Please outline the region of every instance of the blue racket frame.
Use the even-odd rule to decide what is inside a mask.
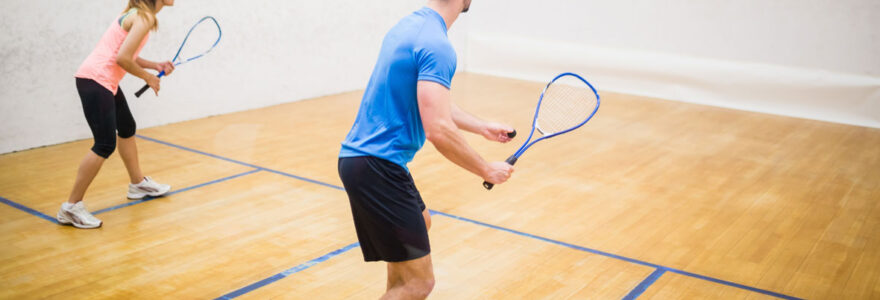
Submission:
[[[574,130],[584,125],[595,115],[599,108],[601,103],[600,95],[593,85],[579,75],[571,72],[567,72],[558,75],[549,82],[542,91],[537,105],[535,111],[531,131],[527,139],[517,151],[506,160],[507,163],[511,165],[515,164],[519,157],[534,144],[542,140],[551,138]],[[537,128],[537,121],[544,96],[549,87],[560,78],[566,77],[567,76],[573,76],[586,84],[593,92],[596,97],[596,106],[589,116],[582,122],[568,129],[558,132],[543,136],[533,141],[532,139]],[[483,185],[486,189],[491,190],[494,185],[485,181]]]
[[[219,43],[222,38],[222,30],[219,24],[216,19],[211,16],[206,16],[201,19],[194,25],[190,28],[172,60],[172,62],[175,67],[192,61],[202,57],[212,51]],[[187,58],[185,60],[181,60],[179,56],[188,39],[195,28],[196,28],[202,23],[209,20],[212,21],[216,26],[218,31],[218,35],[217,39],[211,47],[202,53],[193,57]],[[149,87],[149,85],[145,85],[135,93],[135,97],[140,97]],[[156,76],[160,78],[164,76],[166,72],[162,71]]]
[[[586,80],[579,75],[574,73],[562,73],[554,78],[551,82],[547,84],[542,92],[537,106],[535,112],[532,125],[532,129],[525,143],[515,152],[514,157],[518,158],[532,145],[537,142],[546,139],[566,133],[578,128],[585,124],[595,115],[599,108],[601,103],[600,96],[596,89]],[[584,82],[594,93],[597,102],[595,107],[589,116],[584,121],[569,129],[548,135],[543,136],[531,142],[531,140],[537,127],[537,121],[544,95],[548,88],[557,80],[566,76],[572,76]]]

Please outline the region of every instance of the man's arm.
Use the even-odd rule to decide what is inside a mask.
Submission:
[[[513,171],[513,167],[503,162],[488,163],[470,147],[459,132],[453,117],[453,106],[450,99],[450,91],[445,87],[437,83],[429,81],[419,81],[417,88],[418,103],[422,122],[427,138],[437,149],[443,155],[452,162],[494,184],[499,184],[505,182]],[[474,118],[463,122],[471,122],[478,119]],[[475,125],[464,123],[465,126]]]
[[[466,131],[484,136],[488,140],[501,142],[504,143],[508,142],[512,139],[507,134],[514,131],[514,130],[511,126],[493,122],[489,122],[482,120],[471,114],[470,114],[463,110],[454,103],[452,103],[452,118],[455,124],[461,129]]]

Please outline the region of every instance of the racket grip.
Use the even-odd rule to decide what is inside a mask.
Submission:
[[[514,138],[517,134],[516,130],[511,131],[513,132],[508,132],[507,135],[509,138]]]
[[[145,84],[142,88],[135,92],[135,96],[138,97],[140,97],[148,88],[149,90],[149,85],[147,84]]]
[[[151,87],[147,84],[145,84],[142,88],[135,92],[135,96],[138,97],[140,97],[146,90],[150,88]],[[164,76],[166,72],[162,71],[156,76],[160,78]]]
[[[506,162],[512,166],[515,164],[518,158],[514,155],[512,155],[504,162]],[[494,186],[495,185],[484,180],[483,184],[484,188],[488,189],[486,190],[491,190]],[[514,134],[515,136],[515,131]]]

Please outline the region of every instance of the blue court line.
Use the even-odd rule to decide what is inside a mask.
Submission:
[[[623,300],[632,300],[636,299],[644,292],[667,271],[663,269],[655,269],[655,271],[653,272],[623,298]]]
[[[139,138],[157,143],[176,148],[200,154],[214,158],[238,164],[277,174],[288,177],[332,188],[339,190],[345,190],[342,187],[335,185],[304,177],[299,176],[281,171],[258,166],[252,164],[229,158],[205,152],[156,139],[141,135],[137,135]]]
[[[650,267],[661,270],[680,274],[721,284],[735,287],[779,298],[793,300],[800,300],[802,299],[774,292],[714,278],[685,271],[667,267],[602,251],[588,248],[534,235],[527,233],[490,224],[438,211],[431,210],[431,215],[440,215],[459,220],[523,236],[543,241],[578,250],[626,261],[632,263]]]
[[[236,160],[216,155],[189,148],[155,139],[141,135],[135,135],[139,138],[157,143],[176,148],[200,154],[222,160],[258,169],[262,169],[261,167]]]
[[[261,171],[261,169],[254,169],[249,171],[229,176],[211,181],[199,184],[181,189],[173,191],[162,196],[158,197],[152,197],[148,196],[143,198],[144,199],[130,201],[126,203],[106,208],[93,212],[91,213],[95,215],[142,203],[156,199],[165,197],[209,185],[229,180],[247,175]]]
[[[721,284],[735,287],[767,295],[772,296],[779,298],[793,300],[802,300],[802,298],[799,298],[756,288],[732,282],[724,280],[714,278],[689,272],[681,270],[671,268],[663,267],[666,271],[683,275]]]
[[[276,170],[265,168],[260,168],[262,170],[284,176],[294,178],[299,180],[308,182],[343,191],[345,191],[343,187],[327,183],[291,174]]]
[[[92,212],[93,216],[99,214],[138,204],[159,198],[165,197],[190,190],[217,183],[254,173],[261,171],[263,169],[256,169],[237,174],[211,181],[173,191],[161,197],[150,197],[148,196],[140,200],[133,201]],[[8,205],[46,220],[56,224],[58,224],[56,218],[46,215],[38,211],[18,203],[2,197],[0,197],[0,201]]]
[[[523,232],[494,225],[446,213],[432,210],[433,214],[440,215],[459,220],[468,222],[487,227],[527,237],[543,241],[578,250],[609,257],[657,269],[661,269],[665,267],[658,265],[630,258],[602,251],[571,244],[564,242],[538,236]]]
[[[58,221],[54,218],[44,214],[40,212],[23,205],[2,197],[0,197],[0,201],[8,205],[28,213],[46,220],[54,223],[58,225]]]
[[[339,255],[359,246],[359,243],[355,242],[342,248],[335,250],[324,255],[269,277],[232,292],[215,299],[232,299],[245,294],[262,287],[275,282],[296,273],[309,268],[317,264],[328,260],[331,258]]]
[[[437,211],[430,210],[431,215],[439,214],[452,218],[516,234],[578,250],[592,253],[649,267],[721,284],[739,288],[783,299],[800,300],[798,298],[766,290],[756,288],[732,282],[662,266],[614,254],[571,244],[542,237],[473,220]],[[300,180],[321,185],[339,190],[344,191],[343,187],[338,186],[307,178],[275,170],[262,167],[217,155],[212,154],[182,146],[140,135],[136,135],[140,138],[176,148],[247,166],[273,173]]]

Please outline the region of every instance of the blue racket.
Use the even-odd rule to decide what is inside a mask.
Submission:
[[[546,86],[542,92],[536,109],[531,132],[528,138],[516,152],[505,161],[509,164],[514,165],[520,156],[535,143],[553,137],[569,132],[582,126],[594,116],[600,106],[600,96],[594,87],[579,75],[572,73],[564,73],[557,76],[550,82]],[[490,191],[494,185],[484,181],[483,186]],[[536,131],[542,136],[535,136]],[[533,142],[532,137],[537,137]]]
[[[188,32],[172,61],[175,67],[184,64],[202,57],[212,51],[219,42],[222,36],[222,31],[218,22],[212,16],[206,16],[197,22]],[[146,83],[142,88],[135,93],[135,97],[140,97],[146,90],[150,88]],[[157,75],[161,79],[165,74],[164,70]]]

